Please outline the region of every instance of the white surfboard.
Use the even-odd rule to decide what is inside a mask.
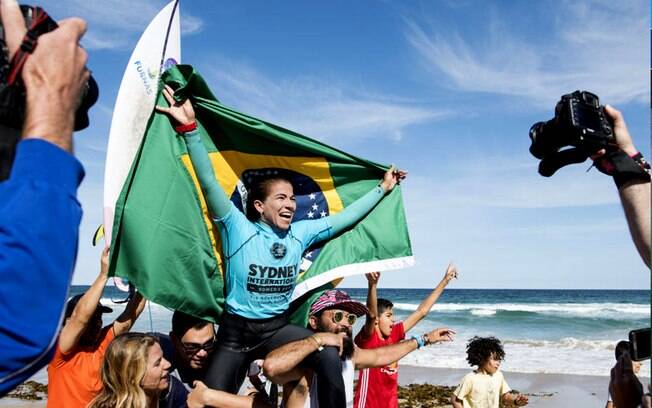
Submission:
[[[140,38],[130,58],[124,73],[114,108],[106,156],[104,182],[104,196],[103,205],[105,241],[107,246],[111,244],[115,205],[122,189],[142,140],[148,120],[154,108],[160,75],[166,69],[180,62],[180,23],[178,5],[178,0],[173,0],[158,13],[148,26]]]

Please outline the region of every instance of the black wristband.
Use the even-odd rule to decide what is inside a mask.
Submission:
[[[631,157],[621,150],[619,149],[614,151],[607,153],[609,159],[614,166],[613,173],[613,179],[618,189],[631,181],[638,180],[638,181],[649,182],[650,180],[649,165],[640,153],[637,154]]]

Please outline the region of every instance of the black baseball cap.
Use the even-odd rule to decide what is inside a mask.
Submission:
[[[79,294],[72,297],[67,301],[64,320],[65,319],[69,318],[72,314],[77,304],[83,295],[84,294]],[[98,302],[96,312],[98,311],[103,314],[106,313],[111,313],[113,310],[110,308],[101,304],[102,303]]]

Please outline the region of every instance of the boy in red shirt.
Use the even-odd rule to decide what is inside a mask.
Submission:
[[[367,306],[369,310],[365,325],[355,338],[355,343],[361,348],[376,348],[400,342],[405,338],[405,333],[415,326],[418,322],[426,316],[445,288],[452,279],[457,277],[457,269],[450,263],[441,281],[428,297],[423,300],[415,312],[402,322],[394,323],[393,310],[393,303],[386,299],[377,298],[377,284],[381,273],[377,272],[367,274],[368,286]],[[398,384],[398,362],[384,367],[359,370],[359,380],[355,391],[354,404],[355,408],[398,408],[397,388]]]

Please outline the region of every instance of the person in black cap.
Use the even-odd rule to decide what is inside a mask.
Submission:
[[[100,274],[84,294],[74,296],[67,302],[63,324],[54,356],[48,367],[48,407],[85,407],[98,394],[102,387],[100,376],[100,369],[105,351],[113,338],[128,331],[144,308],[145,300],[138,292],[131,298],[122,314],[112,323],[104,327],[102,325],[102,314],[112,312],[112,309],[102,305],[100,301],[104,287],[108,279],[108,261],[109,251],[107,247],[102,253]]]

